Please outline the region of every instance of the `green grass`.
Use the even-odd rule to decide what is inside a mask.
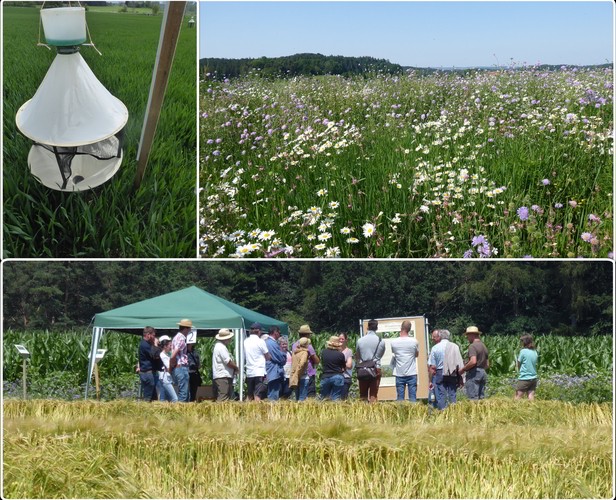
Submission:
[[[200,157],[201,201],[199,250],[202,256],[387,257],[607,257],[612,251],[612,164],[613,160],[611,70],[568,70],[547,73],[528,68],[520,71],[478,72],[465,76],[443,73],[427,76],[379,76],[346,79],[332,76],[269,81],[252,76],[225,82],[207,77],[201,83]]]
[[[88,6],[88,12],[114,13],[132,14],[149,15],[153,14],[151,8],[138,7],[140,8],[128,8],[126,12],[121,12],[122,4],[117,5],[97,6]],[[159,11],[157,15],[162,15],[162,11]]]
[[[55,56],[55,52],[36,46],[39,22],[37,9],[4,7],[4,147],[3,151],[4,237],[4,257],[194,257],[196,253],[196,130],[195,113],[196,91],[196,30],[182,29],[149,162],[140,190],[132,191],[136,168],[136,157],[158,43],[162,16],[124,16],[94,12],[87,13],[87,22],[94,42],[103,55],[99,56],[92,48],[82,47],[80,52],[97,77],[110,92],[124,102],[129,111],[129,120],[125,129],[124,159],[120,170],[110,181],[95,189],[80,193],[64,193],[51,190],[38,183],[28,170],[27,157],[31,142],[16,129],[15,116],[18,108],[33,96]]]
[[[437,413],[425,405],[305,402],[253,403],[150,404],[129,402],[97,403],[69,403],[49,401],[4,401],[4,496],[10,498],[147,498],[609,498],[612,490],[612,405],[573,405],[565,403],[494,400],[477,403],[464,402]]]

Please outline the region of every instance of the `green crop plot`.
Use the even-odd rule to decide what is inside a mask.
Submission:
[[[4,196],[4,257],[195,257],[196,250],[196,30],[182,29],[148,166],[140,190],[133,192],[138,144],[140,138],[158,44],[162,16],[128,15],[90,11],[86,17],[92,39],[103,55],[99,56],[92,48],[82,47],[81,54],[102,84],[128,107],[129,119],[125,131],[124,158],[120,170],[110,181],[95,189],[80,193],[57,192],[44,187],[30,174],[27,158],[31,142],[16,129],[15,115],[19,107],[33,96],[55,56],[55,52],[37,46],[40,14],[36,8],[6,7],[4,11],[4,96],[3,192]]]

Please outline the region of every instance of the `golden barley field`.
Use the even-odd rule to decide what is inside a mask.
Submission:
[[[463,401],[440,413],[422,404],[384,402],[371,405],[355,402],[202,403],[188,405],[127,401],[101,402],[68,402],[48,400],[4,400],[3,498],[612,498],[612,447],[613,412],[611,404],[576,404],[548,401],[516,401],[496,398],[475,403]]]

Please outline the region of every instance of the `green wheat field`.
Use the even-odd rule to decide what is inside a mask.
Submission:
[[[3,7],[4,20],[3,131],[4,257],[196,257],[196,116],[196,31],[182,27],[149,162],[140,189],[134,192],[133,185],[137,167],[136,156],[147,103],[159,38],[162,16],[120,15],[110,12],[87,12],[86,18],[91,36],[102,56],[89,47],[82,47],[80,52],[101,83],[127,106],[130,117],[125,129],[124,159],[118,173],[102,186],[83,193],[69,193],[54,191],[38,183],[30,172],[27,159],[31,143],[15,126],[15,115],[20,106],[33,96],[56,55],[55,50],[38,47],[39,11],[34,7]]]
[[[356,402],[201,403],[188,405],[123,401],[101,403],[40,400],[4,402],[4,497],[9,498],[612,498],[612,405],[538,401],[532,402],[495,398],[475,403],[465,400],[439,413],[423,404],[384,402],[372,405]]]

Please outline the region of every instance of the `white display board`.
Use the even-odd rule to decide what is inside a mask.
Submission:
[[[419,344],[419,355],[416,361],[418,373],[418,379],[417,398],[427,398],[429,381],[428,377],[427,364],[429,346],[428,337],[428,328],[427,319],[423,316],[414,316],[412,317],[382,318],[375,318],[378,322],[377,334],[381,337],[385,345],[385,352],[381,360],[382,374],[379,391],[379,400],[395,399],[395,374],[393,370],[392,362],[391,339],[399,337],[400,328],[403,321],[410,321],[412,330],[408,333],[415,338]],[[366,334],[368,330],[368,319],[360,320],[360,332],[362,336]]]

